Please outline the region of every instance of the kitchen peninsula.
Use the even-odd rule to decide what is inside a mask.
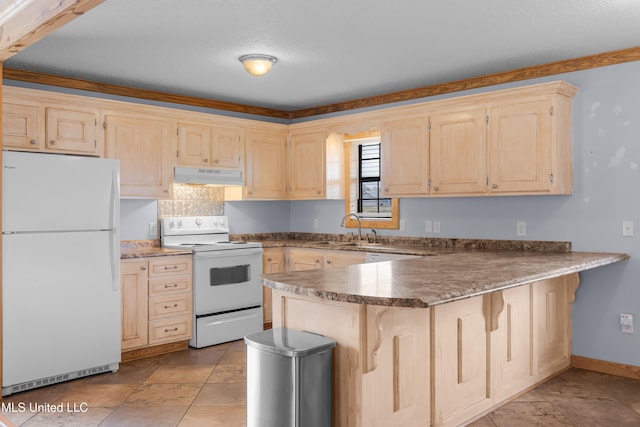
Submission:
[[[436,256],[355,265],[342,268],[273,274],[264,277],[263,284],[273,289],[273,325],[322,334],[338,342],[334,352],[334,426],[401,426],[460,425],[474,419],[569,367],[571,362],[571,307],[579,282],[578,272],[628,259],[628,255],[607,253],[502,251],[453,249]]]

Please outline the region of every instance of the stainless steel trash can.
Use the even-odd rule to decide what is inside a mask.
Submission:
[[[332,423],[332,350],[336,345],[335,341],[316,334],[283,328],[277,328],[246,336],[244,341],[247,345],[247,427],[330,427]]]

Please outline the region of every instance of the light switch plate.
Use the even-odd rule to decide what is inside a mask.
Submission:
[[[516,226],[516,232],[517,236],[519,236],[523,237],[527,235],[526,225],[526,221],[517,221]]]
[[[634,234],[634,225],[633,221],[623,221],[622,224],[622,236],[627,237],[632,237]]]

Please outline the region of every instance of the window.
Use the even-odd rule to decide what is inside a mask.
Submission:
[[[398,228],[399,216],[399,204],[398,199],[381,197],[381,176],[382,172],[381,165],[382,148],[380,138],[380,131],[375,130],[356,134],[344,135],[346,164],[347,164],[345,198],[345,214],[353,213],[361,217],[362,228]],[[350,216],[345,223],[347,227],[357,227],[357,221]]]
[[[380,141],[373,143],[358,144],[358,183],[358,197],[357,202],[358,212],[364,217],[391,218],[391,198],[381,198],[380,191],[381,187],[380,178],[381,163],[380,150]]]

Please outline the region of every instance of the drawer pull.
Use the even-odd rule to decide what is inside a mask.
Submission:
[[[167,270],[177,270],[179,268],[178,265],[175,265],[171,266],[164,266],[164,270],[166,271]]]
[[[173,288],[177,288],[179,285],[176,283],[170,285],[169,284],[165,284],[164,287],[166,289]]]
[[[37,145],[37,140],[33,139],[29,142],[33,145]]]
[[[164,331],[165,333],[170,332],[177,332],[179,330],[178,327],[176,327],[172,329],[165,329]]]
[[[166,309],[173,308],[177,308],[178,306],[178,304],[175,304],[171,305],[165,305],[164,308]]]

